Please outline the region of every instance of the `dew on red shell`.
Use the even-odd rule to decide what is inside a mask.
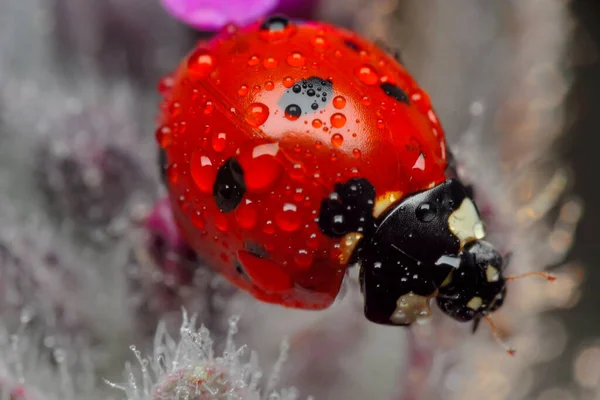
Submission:
[[[275,217],[275,221],[278,227],[282,230],[286,232],[293,232],[299,229],[301,225],[302,221],[301,216],[298,210],[296,205],[289,203],[285,203],[282,208],[282,209],[277,212]]]
[[[345,97],[341,96],[336,96],[333,100],[333,104],[336,109],[342,109],[344,108],[346,104],[346,100]]]
[[[342,135],[338,133],[335,133],[331,138],[331,142],[333,146],[338,147],[342,146],[344,139]]]
[[[247,123],[253,127],[258,127],[266,122],[269,116],[269,108],[265,104],[256,102],[249,105],[245,113],[245,119]]]
[[[302,269],[307,269],[312,265],[313,261],[313,255],[308,251],[304,249],[300,249],[302,250],[298,250],[294,256],[294,261],[296,265]]]
[[[238,90],[238,95],[243,96],[247,95],[249,91],[249,89],[247,85],[242,85]]]
[[[301,53],[297,51],[293,51],[295,52],[290,53],[287,58],[287,62],[290,66],[295,67],[302,67],[306,64],[306,60],[305,56]]]
[[[246,199],[246,202],[241,204],[235,211],[236,222],[240,228],[247,230],[253,229],[256,225],[258,220],[258,214],[257,207],[250,201]]]
[[[155,135],[157,142],[161,148],[165,148],[172,144],[172,130],[167,126],[163,126],[159,128],[158,128]]]
[[[362,66],[356,70],[356,75],[361,82],[367,85],[371,86],[376,85],[379,81],[379,76],[373,67],[367,64]]]
[[[217,212],[214,216],[213,220],[215,226],[218,230],[222,232],[226,232],[228,229],[228,224],[227,217],[223,214],[219,212]]]
[[[276,158],[279,148],[277,143],[268,143],[255,146],[250,153],[240,155],[240,162],[244,172],[244,178],[247,192],[262,193],[270,191],[280,178],[283,172],[281,164]]]
[[[249,66],[255,66],[259,64],[260,62],[260,58],[258,56],[254,55],[249,58],[248,63]]]
[[[334,113],[330,118],[331,125],[335,128],[341,128],[345,125],[347,120],[345,115],[340,113]]]
[[[205,49],[198,49],[188,58],[188,70],[192,73],[201,77],[205,77],[209,75],[214,69],[216,65],[216,61],[214,56],[209,52]]]
[[[295,82],[293,78],[289,76],[285,76],[283,80],[283,84],[285,88],[289,88],[293,86]]]
[[[217,172],[209,158],[202,155],[199,148],[192,153],[190,164],[190,170],[193,181],[201,192],[208,194],[212,194]]]
[[[212,148],[217,152],[221,152],[226,149],[227,144],[227,140],[226,133],[221,133],[213,134],[212,139]]]
[[[272,57],[267,57],[263,62],[263,66],[267,69],[272,69],[276,68],[278,64],[278,60],[276,58]]]

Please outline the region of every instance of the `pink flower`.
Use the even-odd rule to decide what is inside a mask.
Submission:
[[[308,17],[315,8],[317,0],[230,0],[226,1],[220,0],[161,0],[164,8],[176,18],[185,23],[199,30],[213,31],[219,29],[228,23],[243,25],[249,23],[262,16],[276,12],[281,12],[293,17]]]

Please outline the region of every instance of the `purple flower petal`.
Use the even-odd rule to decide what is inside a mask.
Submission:
[[[176,18],[189,25],[195,28],[203,30],[217,30],[228,23],[234,23],[242,25],[249,23],[262,16],[273,11],[280,2],[277,0],[161,0],[164,8]]]

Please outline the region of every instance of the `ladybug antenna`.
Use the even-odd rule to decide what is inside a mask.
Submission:
[[[476,316],[473,323],[472,329],[472,333],[475,334],[480,324],[482,317],[480,316]]]
[[[505,279],[506,282],[529,277],[535,276],[543,278],[549,281],[554,281],[557,279],[555,275],[549,273],[541,272],[530,272],[528,273],[523,273],[525,274],[507,276]]]
[[[497,343],[505,349],[505,350],[509,355],[514,356],[516,352],[516,349],[507,344],[502,337],[501,337],[498,329],[494,322],[490,316],[484,316],[483,318],[487,322],[491,329],[494,338]],[[477,320],[476,323],[478,324]]]

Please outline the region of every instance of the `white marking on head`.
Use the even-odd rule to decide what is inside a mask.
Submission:
[[[500,276],[499,273],[498,269],[490,265],[489,264],[486,268],[486,277],[488,282],[496,282],[498,281]]]
[[[467,307],[475,311],[476,311],[481,307],[483,303],[481,297],[475,296],[467,303]]]
[[[476,208],[472,201],[468,198],[465,198],[458,209],[451,213],[448,220],[448,225],[451,232],[459,239],[461,248],[462,249],[466,243],[475,240],[482,239],[485,235],[485,231]]]

